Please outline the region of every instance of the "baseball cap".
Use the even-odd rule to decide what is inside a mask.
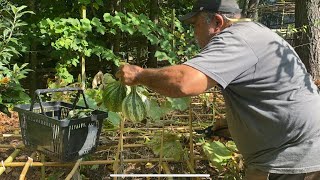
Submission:
[[[179,18],[181,22],[182,21],[187,21],[198,13],[202,11],[210,12],[215,13],[219,12],[226,13],[239,13],[241,12],[241,8],[240,10],[239,6],[235,0],[196,0],[196,2],[193,7],[192,11],[183,16]]]

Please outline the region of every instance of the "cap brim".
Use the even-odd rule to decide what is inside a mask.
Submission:
[[[191,12],[179,18],[179,20],[185,23],[190,23],[191,18],[195,16],[198,12]]]

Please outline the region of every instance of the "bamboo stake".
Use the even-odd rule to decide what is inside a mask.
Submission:
[[[147,146],[144,144],[143,144],[127,144],[123,145],[123,148],[136,148],[140,147],[138,148],[143,147]],[[112,148],[118,147],[118,145],[114,145],[108,146],[104,145],[106,146],[98,146],[97,150],[99,151]]]
[[[16,145],[18,146],[7,144],[0,144],[0,149],[6,149],[15,148],[22,149],[25,147],[22,143],[22,145]]]
[[[41,180],[45,180],[45,166],[41,166]],[[42,153],[41,152],[40,159],[41,157],[41,162],[44,163],[45,161],[45,155]]]
[[[185,163],[186,161],[187,166],[191,173],[196,174],[196,173],[193,166],[191,165],[190,161],[186,160]],[[196,177],[197,180],[200,180],[199,177]]]
[[[197,114],[197,116],[212,116],[215,114]],[[172,115],[175,117],[187,117],[190,115]]]
[[[43,162],[45,163],[39,162],[33,162],[32,166],[35,167],[47,166],[54,167],[67,167],[74,166],[74,163],[70,163],[52,162]],[[99,160],[95,161],[83,161],[79,164],[82,165],[99,165],[112,164],[116,161],[114,160]],[[155,162],[159,162],[159,158],[152,158],[148,159],[126,159],[122,161],[125,163],[140,163]],[[9,163],[4,163],[4,166],[7,167],[20,167],[25,165],[27,163],[25,162],[7,162]],[[178,161],[173,158],[163,158],[162,160],[166,162],[180,162],[182,161]],[[195,160],[208,160],[206,159],[208,158],[199,156],[200,157],[195,157]]]
[[[163,162],[162,165],[163,169],[166,174],[171,174],[170,170],[167,163],[165,162]],[[168,177],[168,180],[173,180],[173,177]]]
[[[70,180],[73,176],[78,168],[79,168],[80,164],[80,163],[82,160],[82,158],[81,158],[79,159],[78,159],[73,168],[66,178],[65,180]]]
[[[29,158],[28,156],[28,160],[25,165],[20,175],[19,180],[25,180],[25,178],[30,166],[33,162],[34,157],[35,159],[36,152],[33,152]]]
[[[5,167],[8,166],[5,164],[11,163],[18,154],[19,154],[20,150],[21,149],[15,149],[15,150],[4,162],[1,166],[2,166],[4,167],[0,167],[0,175],[3,175],[1,174],[5,171]]]
[[[162,168],[163,153],[163,149],[164,137],[164,124],[162,127],[161,141],[160,150],[159,166],[158,174],[161,174]],[[160,180],[160,177],[158,177],[158,180]]]
[[[120,123],[120,131],[119,142],[117,151],[113,167],[114,173],[115,174],[117,174],[119,169],[119,158],[120,160],[120,166],[122,166],[123,162],[122,154],[123,150],[123,143],[124,135],[123,137],[124,129],[124,124],[125,118],[123,118]],[[115,177],[112,179],[116,180],[117,178]]]
[[[121,173],[123,173],[124,167],[122,166],[124,166],[123,162],[124,158],[123,156],[124,144],[123,142],[124,138],[124,129],[125,117],[121,123],[121,127],[120,140],[120,152],[119,157],[120,155],[119,159],[120,157],[120,166],[121,170],[120,168]]]
[[[0,137],[7,138],[12,137],[17,138],[21,138],[22,137],[21,134],[0,134]]]
[[[191,161],[186,160],[185,163],[186,161],[187,166],[191,173],[196,173],[190,162]]]
[[[193,119],[192,106],[190,103],[189,108],[189,142],[190,156],[191,166],[193,169],[194,165],[194,152],[193,137],[192,121]]]
[[[83,90],[87,87],[85,85],[86,77],[86,62],[85,55],[83,54],[81,54],[81,87]],[[87,15],[86,11],[86,7],[84,4],[81,8],[81,17],[82,19],[86,19],[86,15]]]
[[[187,123],[186,126],[173,126],[165,127],[165,129],[181,130],[188,130],[189,128],[189,123]],[[145,131],[151,130],[149,131],[154,130],[161,130],[164,128],[160,127],[162,128],[136,128],[136,130],[147,130]],[[186,115],[186,117],[189,117],[189,115]]]

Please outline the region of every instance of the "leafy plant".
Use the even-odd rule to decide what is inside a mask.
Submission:
[[[24,78],[26,78],[26,76],[30,70],[26,68],[27,64],[23,64],[20,66],[17,64],[11,64],[13,57],[21,55],[19,51],[23,51],[25,48],[20,38],[24,35],[21,32],[21,27],[28,25],[20,19],[26,14],[33,14],[33,12],[25,10],[26,6],[16,7],[8,3],[4,3],[6,4],[2,4],[3,8],[0,12],[0,76],[0,105],[4,106],[3,103],[15,103],[28,101],[29,99],[28,95],[26,94],[19,81]],[[4,112],[8,112],[6,108]]]
[[[187,57],[194,55],[198,47],[187,43],[185,38],[186,34],[185,29],[181,26],[181,22],[177,20],[174,22],[177,28],[176,29],[177,31],[173,33],[169,31],[170,28],[163,26],[158,25],[149,19],[146,15],[142,14],[136,14],[132,12],[129,12],[125,14],[120,12],[116,12],[114,16],[109,13],[105,13],[103,17],[105,22],[107,22],[109,27],[111,28],[110,33],[115,35],[118,29],[122,32],[127,33],[131,35],[137,35],[145,38],[153,45],[159,45],[159,50],[155,52],[155,56],[160,60],[168,60],[171,64],[175,64],[180,61]],[[176,42],[175,46],[172,42]],[[192,51],[187,52],[192,48]]]
[[[145,14],[136,14],[132,11],[125,14],[120,12],[115,12],[115,14],[105,13],[102,20],[96,17],[89,19],[66,18],[44,19],[38,24],[39,30],[39,36],[43,45],[50,46],[55,50],[50,54],[53,58],[58,60],[56,67],[58,76],[70,83],[73,81],[72,76],[68,71],[71,67],[78,67],[80,63],[80,57],[85,57],[91,60],[109,61],[117,66],[123,61],[125,55],[137,53],[137,48],[127,47],[129,43],[123,43],[120,45],[122,49],[127,49],[132,52],[114,52],[112,46],[106,42],[106,39],[116,36],[120,33],[127,39],[145,39],[151,44],[159,47],[155,54],[159,61],[163,60],[167,60],[172,64],[184,61],[191,56],[197,51],[197,47],[186,42],[190,33],[185,30],[178,19],[175,19],[176,32],[172,32],[170,27],[158,25],[152,21]],[[86,1],[80,2],[84,4],[90,3]],[[174,45],[172,42],[176,42]]]
[[[242,156],[238,153],[236,146],[233,141],[229,141],[225,144],[219,141],[209,141],[201,140],[203,152],[207,157],[213,167],[214,166],[220,172],[218,173],[224,174],[224,179],[242,179],[244,167],[243,164],[243,160]]]
[[[150,140],[146,142],[147,146],[151,148],[156,155],[160,155],[160,152],[163,152],[163,157],[166,158],[173,158],[176,160],[181,160],[184,158],[185,154],[185,152],[180,141],[180,137],[176,134],[167,132],[165,132],[163,136],[163,146],[161,149],[161,143],[160,143],[162,138],[161,134],[158,134],[155,136]]]

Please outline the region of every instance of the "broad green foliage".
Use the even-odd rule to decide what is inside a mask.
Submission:
[[[184,61],[195,53],[197,48],[193,45],[186,43],[186,33],[180,22],[175,18],[175,23],[176,31],[173,33],[168,30],[170,28],[166,26],[157,25],[149,19],[146,15],[142,14],[139,15],[132,12],[125,13],[117,12],[115,14],[105,13],[102,20],[95,17],[91,19],[62,18],[48,19],[49,18],[43,20],[38,24],[39,28],[40,36],[43,45],[51,45],[55,50],[52,54],[52,56],[60,61],[56,67],[58,76],[66,78],[68,82],[73,80],[66,70],[73,66],[76,67],[80,64],[80,57],[84,56],[90,59],[95,59],[111,61],[118,66],[122,58],[120,54],[116,55],[111,48],[105,43],[109,41],[108,37],[116,36],[120,32],[124,33],[123,36],[130,38],[139,37],[144,38],[152,44],[159,46],[158,51],[155,52],[155,56],[160,60],[167,60],[172,64]],[[130,52],[122,52],[126,54]]]
[[[218,141],[208,141],[203,140],[199,141],[202,143],[202,148],[204,152],[211,164],[212,165],[217,168],[218,172],[224,172],[224,179],[232,179],[234,180],[243,178],[243,169],[244,171],[243,163],[243,159],[241,155],[237,153],[238,151],[234,142],[233,141],[229,141],[225,144]]]
[[[103,46],[98,43],[96,38],[92,37],[93,34],[98,34],[103,35],[107,29],[101,24],[100,19],[94,18],[90,21],[89,19],[81,19],[67,18],[69,19],[61,18],[57,18],[53,20],[49,19],[42,20],[39,24],[40,31],[43,42],[46,42],[52,46],[56,51],[52,55],[56,58],[60,60],[56,67],[58,76],[60,77],[69,83],[73,83],[73,76],[68,72],[68,68],[73,67],[71,66],[77,67],[80,61],[80,57],[83,56],[90,57],[94,55],[101,60],[107,60],[112,61],[116,64],[118,64],[120,60],[111,50]]]
[[[172,158],[176,160],[183,160],[185,157],[185,150],[184,150],[180,141],[180,136],[175,133],[165,132],[163,135],[163,147],[161,147],[161,142],[162,136],[160,133],[156,135],[150,140],[146,142],[146,145],[151,148],[156,155],[160,155],[161,152],[163,152],[163,157],[166,158]]]
[[[12,57],[15,56],[20,55],[19,51],[18,50],[24,49],[24,48],[23,44],[19,41],[21,36],[23,35],[19,29],[23,26],[27,25],[26,23],[21,20],[20,20],[23,15],[33,13],[30,11],[25,11],[26,6],[17,7],[8,4],[6,7],[9,9],[2,9],[0,12],[0,33],[1,31],[0,38],[0,56],[1,62],[5,64],[9,64]]]
[[[150,102],[149,104],[150,110],[146,111],[149,113],[147,114],[150,119],[154,121],[158,121],[168,113],[169,113],[171,109],[165,106],[159,106],[159,104],[156,99],[152,98],[151,100],[150,98]]]
[[[138,15],[134,13],[130,13],[124,14],[120,12],[116,12],[114,16],[109,13],[104,14],[104,21],[107,22],[111,29],[110,29],[109,33],[114,34],[117,32],[117,28],[121,30],[121,32],[127,33],[131,35],[138,35],[144,37],[153,45],[159,45],[159,50],[154,55],[160,60],[168,60],[172,64],[174,64],[181,61],[182,56],[191,56],[192,54],[191,52],[190,54],[183,52],[191,48],[194,54],[196,48],[194,45],[190,45],[185,42],[185,35],[184,29],[181,25],[180,21],[176,20],[175,24],[177,31],[173,33],[170,32],[166,26],[161,26],[157,25],[149,19],[146,15],[142,14]],[[174,48],[172,42],[176,42]]]
[[[181,110],[179,111],[184,111],[188,109],[191,102],[191,101],[190,97],[178,98],[171,98],[167,97],[167,101],[169,102],[171,107],[173,108],[171,109]]]
[[[202,147],[203,147],[204,152],[212,164],[218,168],[220,170],[222,170],[223,167],[222,166],[226,165],[228,162],[232,157],[232,152],[222,143],[218,141],[213,141],[211,142],[205,142]]]
[[[24,91],[19,82],[21,79],[26,78],[26,76],[30,70],[26,69],[27,63],[20,65],[12,63],[12,58],[19,56],[21,51],[25,48],[20,38],[24,35],[21,32],[21,28],[27,24],[20,19],[26,14],[32,14],[32,12],[25,10],[26,6],[15,7],[15,6],[8,4],[0,4],[4,6],[0,11],[0,76],[0,104],[7,103],[11,104],[28,101],[29,99],[28,95]]]

